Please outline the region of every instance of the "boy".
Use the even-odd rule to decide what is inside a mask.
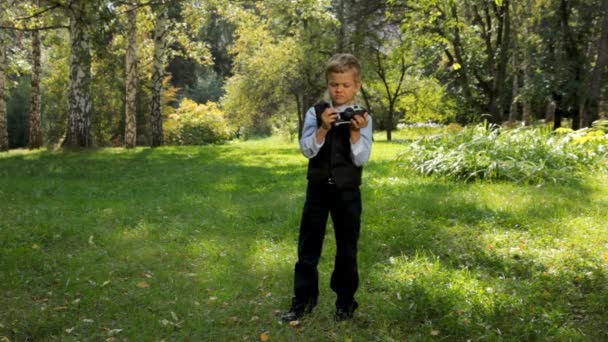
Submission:
[[[357,59],[351,54],[336,54],[328,61],[325,70],[328,91],[332,104],[323,103],[313,106],[306,113],[300,146],[301,151],[309,160],[307,176],[308,184],[299,235],[298,250],[298,260],[295,266],[294,293],[290,310],[282,315],[282,320],[291,321],[299,319],[303,314],[311,312],[317,302],[318,292],[318,275],[317,266],[321,253],[328,215],[331,214],[337,246],[334,268],[331,278],[331,288],[337,294],[335,320],[340,321],[352,318],[355,310],[358,306],[354,296],[358,286],[357,243],[360,231],[361,199],[359,187],[361,183],[362,166],[368,161],[371,152],[372,132],[371,117],[367,113],[356,115],[347,124],[338,124],[339,114],[343,109],[354,105],[355,96],[361,86],[361,68]]]

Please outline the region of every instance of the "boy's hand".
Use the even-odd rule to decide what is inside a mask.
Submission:
[[[351,123],[350,127],[351,131],[358,131],[362,128],[367,127],[369,121],[369,117],[367,113],[367,112],[362,115],[356,115],[351,119]]]
[[[351,119],[350,132],[350,137],[351,143],[355,143],[359,140],[361,135],[360,130],[360,129],[365,127],[367,126],[369,121],[369,117],[367,113],[362,114],[364,115],[356,115]]]
[[[322,127],[327,131],[328,131],[332,128],[333,124],[337,119],[338,117],[336,109],[331,107],[327,107],[324,111],[321,116],[322,122]]]
[[[315,135],[317,143],[321,143],[325,138],[327,134],[332,127],[333,123],[337,120],[337,113],[335,109],[330,107],[325,109],[323,113],[321,114],[321,118],[322,122],[321,127],[318,128]]]

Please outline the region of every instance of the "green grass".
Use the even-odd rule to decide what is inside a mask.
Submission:
[[[371,161],[364,172],[364,207],[360,254],[361,287],[357,297],[361,305],[353,322],[332,322],[334,295],[328,287],[335,249],[332,229],[328,229],[323,257],[320,264],[321,298],[315,312],[295,328],[279,322],[276,312],[287,308],[292,294],[292,281],[299,221],[304,198],[306,162],[294,144],[268,139],[215,146],[118,149],[58,153],[16,151],[0,154],[0,336],[12,341],[67,340],[165,340],[256,341],[267,330],[271,341],[350,340],[356,341],[483,340],[608,340],[608,189],[606,176],[591,175],[567,184],[526,185],[501,182],[460,183],[418,176],[401,170],[394,158],[405,146],[376,139]]]

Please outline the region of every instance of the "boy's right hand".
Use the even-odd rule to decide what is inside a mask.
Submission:
[[[329,107],[324,110],[322,114],[321,113],[322,127],[327,131],[328,131],[332,128],[333,124],[338,118],[337,112],[335,108]]]
[[[321,119],[322,123],[321,126],[317,130],[315,135],[317,143],[321,143],[324,141],[325,137],[329,131],[332,127],[333,123],[337,120],[338,116],[337,111],[331,107],[327,107],[321,115]]]

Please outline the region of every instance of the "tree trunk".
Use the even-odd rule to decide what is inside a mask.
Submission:
[[[40,86],[41,64],[41,46],[38,29],[37,30],[32,31],[32,68],[31,91],[30,121],[29,140],[28,145],[30,149],[36,149],[42,147],[43,143],[43,139],[41,127],[41,99]]]
[[[512,91],[511,102],[509,112],[509,121],[512,122],[516,121],[518,117],[518,102],[517,100],[519,83],[518,74],[518,69],[516,53],[517,48],[514,48],[514,52],[512,56],[512,66],[513,70],[512,87]]]
[[[126,92],[125,115],[125,146],[128,148],[134,148],[136,145],[136,111],[137,89],[137,84],[138,80],[137,75],[137,51],[136,40],[137,26],[136,28],[137,12],[136,7],[132,7],[128,12],[127,17],[127,40],[126,63]]]
[[[495,103],[493,109],[492,116],[497,123],[503,121],[503,104],[506,75],[506,70],[508,62],[510,37],[511,33],[510,12],[509,0],[504,0],[501,8],[498,29],[499,36],[497,40],[499,55],[497,56],[498,62],[494,79],[494,99]]]
[[[451,40],[454,50],[454,56],[456,61],[461,67],[456,71],[458,74],[458,78],[464,94],[465,100],[468,105],[471,109],[475,107],[469,82],[468,77],[468,63],[464,60],[462,48],[462,44],[460,34],[460,30],[458,25],[454,25],[453,37]],[[457,22],[459,21],[457,7],[456,2],[451,3],[451,13],[453,17]],[[466,121],[462,115],[457,116],[457,121],[462,122]]]
[[[151,122],[152,126],[152,141],[151,146],[156,147],[164,144],[163,133],[162,100],[163,83],[165,62],[165,56],[167,29],[166,21],[168,16],[166,7],[158,8],[154,31],[154,43],[152,81],[153,85]]]
[[[293,93],[296,104],[296,108],[298,123],[298,128],[297,126],[298,134],[298,140],[300,140],[302,136],[303,125],[305,117],[305,113],[302,111],[307,110],[301,107],[303,107],[301,97],[296,91],[291,92]]]
[[[84,2],[80,1],[72,2],[72,7],[69,12],[70,36],[70,42],[71,46],[69,68],[69,83],[68,108],[66,134],[62,144],[65,147],[89,147],[92,145],[90,128],[91,92],[91,64],[90,45],[81,16],[84,11]]]
[[[392,133],[394,114],[394,104],[390,102],[389,106],[389,110],[388,112],[386,125],[387,141],[392,141]]]
[[[365,107],[369,115],[370,113],[370,116],[373,112],[369,96],[363,85],[361,87],[361,92],[365,103]]]
[[[599,118],[599,102],[602,86],[602,81],[608,61],[608,0],[604,0],[602,13],[600,41],[599,43],[596,63],[591,76],[589,87],[589,93],[585,105],[581,114],[581,127],[590,127],[592,122]]]
[[[531,108],[531,103],[529,98],[530,92],[531,80],[530,69],[531,71],[530,64],[531,64],[529,43],[526,41],[524,45],[524,61],[523,65],[524,79],[524,90],[522,114],[522,120],[526,126],[530,124]],[[530,34],[530,30],[531,6],[531,0],[527,0],[526,5],[526,9],[524,17],[525,22],[524,29],[524,36],[527,40]]]
[[[9,145],[7,121],[7,112],[6,97],[7,99],[6,89],[7,55],[7,48],[8,38],[7,38],[4,30],[0,28],[0,151],[6,151],[9,149]],[[2,15],[0,13],[0,18]]]

